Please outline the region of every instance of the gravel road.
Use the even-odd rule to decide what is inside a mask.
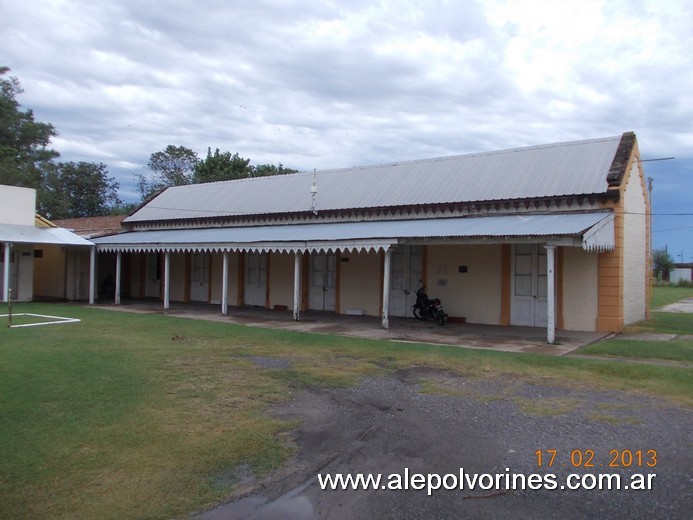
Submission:
[[[363,379],[358,387],[347,389],[308,389],[271,412],[282,419],[300,419],[302,424],[288,435],[298,452],[285,466],[259,481],[247,479],[237,500],[197,516],[205,520],[255,519],[335,519],[374,518],[379,519],[518,518],[549,519],[606,518],[689,519],[693,510],[691,438],[693,423],[690,409],[654,398],[616,391],[599,391],[577,386],[573,388],[508,379],[487,381],[462,377],[438,370],[412,369],[386,377]],[[435,490],[429,497],[426,490],[396,490],[322,491],[319,486],[317,474],[375,473],[384,475],[381,484],[397,483],[392,474],[451,474],[458,478],[462,467],[465,473],[541,475],[555,474],[558,489],[569,474],[619,474],[624,484],[636,473],[651,475],[652,490],[564,490],[478,489]],[[616,455],[627,457],[642,452],[642,467],[608,467]],[[547,468],[548,449],[558,452],[551,468]],[[573,467],[573,462],[590,460],[594,467]],[[544,467],[538,467],[536,450],[542,450]],[[653,453],[656,449],[656,466],[649,468]]]

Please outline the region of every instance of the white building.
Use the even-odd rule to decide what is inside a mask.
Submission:
[[[291,309],[296,320],[303,311],[317,310],[343,314],[360,313],[379,316],[387,329],[389,316],[409,316],[420,279],[429,286],[429,292],[442,300],[451,319],[482,324],[545,326],[550,342],[556,329],[619,332],[625,324],[644,319],[648,315],[649,205],[635,133],[629,132],[621,136],[399,163],[168,188],[123,221],[127,233],[93,239],[104,261],[115,263],[115,302],[123,295],[138,298],[158,298],[167,309],[171,301],[218,303],[225,314],[228,305]]]
[[[0,185],[0,292],[3,302],[8,302],[11,294],[12,301],[31,301],[36,293],[57,298],[64,298],[70,286],[68,280],[71,271],[65,268],[65,259],[67,250],[95,251],[92,243],[66,230],[55,226],[35,213],[36,201],[36,193],[34,189]],[[87,262],[87,276],[84,282],[86,292],[90,295],[93,303],[93,287],[90,288],[89,265],[93,274],[95,255],[91,253],[91,263]]]

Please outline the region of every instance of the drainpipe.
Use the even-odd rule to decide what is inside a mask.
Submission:
[[[382,326],[385,330],[389,330],[389,301],[390,289],[391,267],[391,257],[392,251],[389,247],[385,252],[384,262],[383,298],[382,321]]]
[[[552,344],[555,342],[555,252],[556,246],[552,245],[544,245],[547,252],[547,343]]]

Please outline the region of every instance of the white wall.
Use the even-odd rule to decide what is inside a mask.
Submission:
[[[646,304],[647,270],[646,262],[647,246],[647,223],[644,183],[640,174],[639,163],[635,163],[630,172],[624,196],[624,325],[646,319]]]
[[[593,331],[596,327],[596,321],[598,313],[598,253],[589,253],[579,248],[566,246],[563,250],[563,293],[562,298],[564,322],[564,329],[571,330]]]
[[[33,247],[19,244],[15,244],[11,249],[10,265],[9,272],[10,275],[9,286],[13,293],[11,296],[12,301],[31,301],[33,297]],[[4,246],[3,246],[0,259],[0,295],[4,294]]]
[[[35,226],[35,213],[36,193],[34,189],[0,185],[0,224]],[[15,262],[11,269],[10,274],[11,278],[17,277],[16,288],[16,294],[11,295],[14,301],[30,301],[33,296],[33,247],[16,244],[11,249]],[[4,291],[2,271],[0,269],[0,291]],[[12,280],[10,287],[14,285]]]
[[[286,305],[290,310],[293,306],[294,266],[294,253],[272,253],[269,258],[270,274],[270,309],[277,305]]]
[[[681,280],[688,281],[693,281],[693,274],[691,268],[676,268],[671,270],[669,274],[669,279],[671,283],[676,283]]]
[[[427,275],[427,291],[429,298],[440,298],[443,308],[450,317],[465,317],[469,323],[499,324],[501,311],[502,245],[452,245],[450,246],[428,246]],[[462,265],[467,266],[467,273],[460,273],[458,269]]]
[[[382,282],[381,263],[381,257],[380,253],[371,252],[367,253],[342,253],[341,257],[349,260],[340,263],[339,295],[340,303],[340,312],[345,315],[349,309],[361,309],[366,315],[378,316],[380,307]]]
[[[228,306],[238,306],[238,284],[240,257],[241,253],[235,252],[228,252]],[[212,253],[211,278],[211,303],[220,304],[222,299],[223,265],[223,253]]]
[[[36,192],[34,189],[0,185],[0,223],[19,225],[23,225],[34,226],[35,217]]]

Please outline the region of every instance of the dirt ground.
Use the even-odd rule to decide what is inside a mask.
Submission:
[[[300,419],[300,426],[288,434],[287,441],[296,445],[296,454],[284,467],[257,481],[246,468],[237,468],[240,485],[231,502],[195,516],[201,520],[405,518],[413,519],[474,518],[494,519],[519,518],[689,518],[693,509],[691,437],[693,423],[690,409],[631,393],[562,387],[515,380],[490,381],[466,378],[437,370],[417,369],[398,372],[392,376],[365,379],[355,389],[306,389],[271,413],[284,419]],[[465,474],[555,474],[559,489],[568,475],[619,473],[625,481],[634,473],[652,474],[652,490],[567,490],[475,489],[435,490],[429,497],[426,490],[321,490],[317,474],[382,473],[382,485],[392,481],[390,474],[459,474],[462,467]],[[611,468],[612,450],[642,452],[642,466]],[[538,467],[536,450],[558,450],[553,467]],[[587,462],[592,449],[594,468],[573,468],[571,460]],[[656,467],[646,467],[647,450],[656,450]]]

